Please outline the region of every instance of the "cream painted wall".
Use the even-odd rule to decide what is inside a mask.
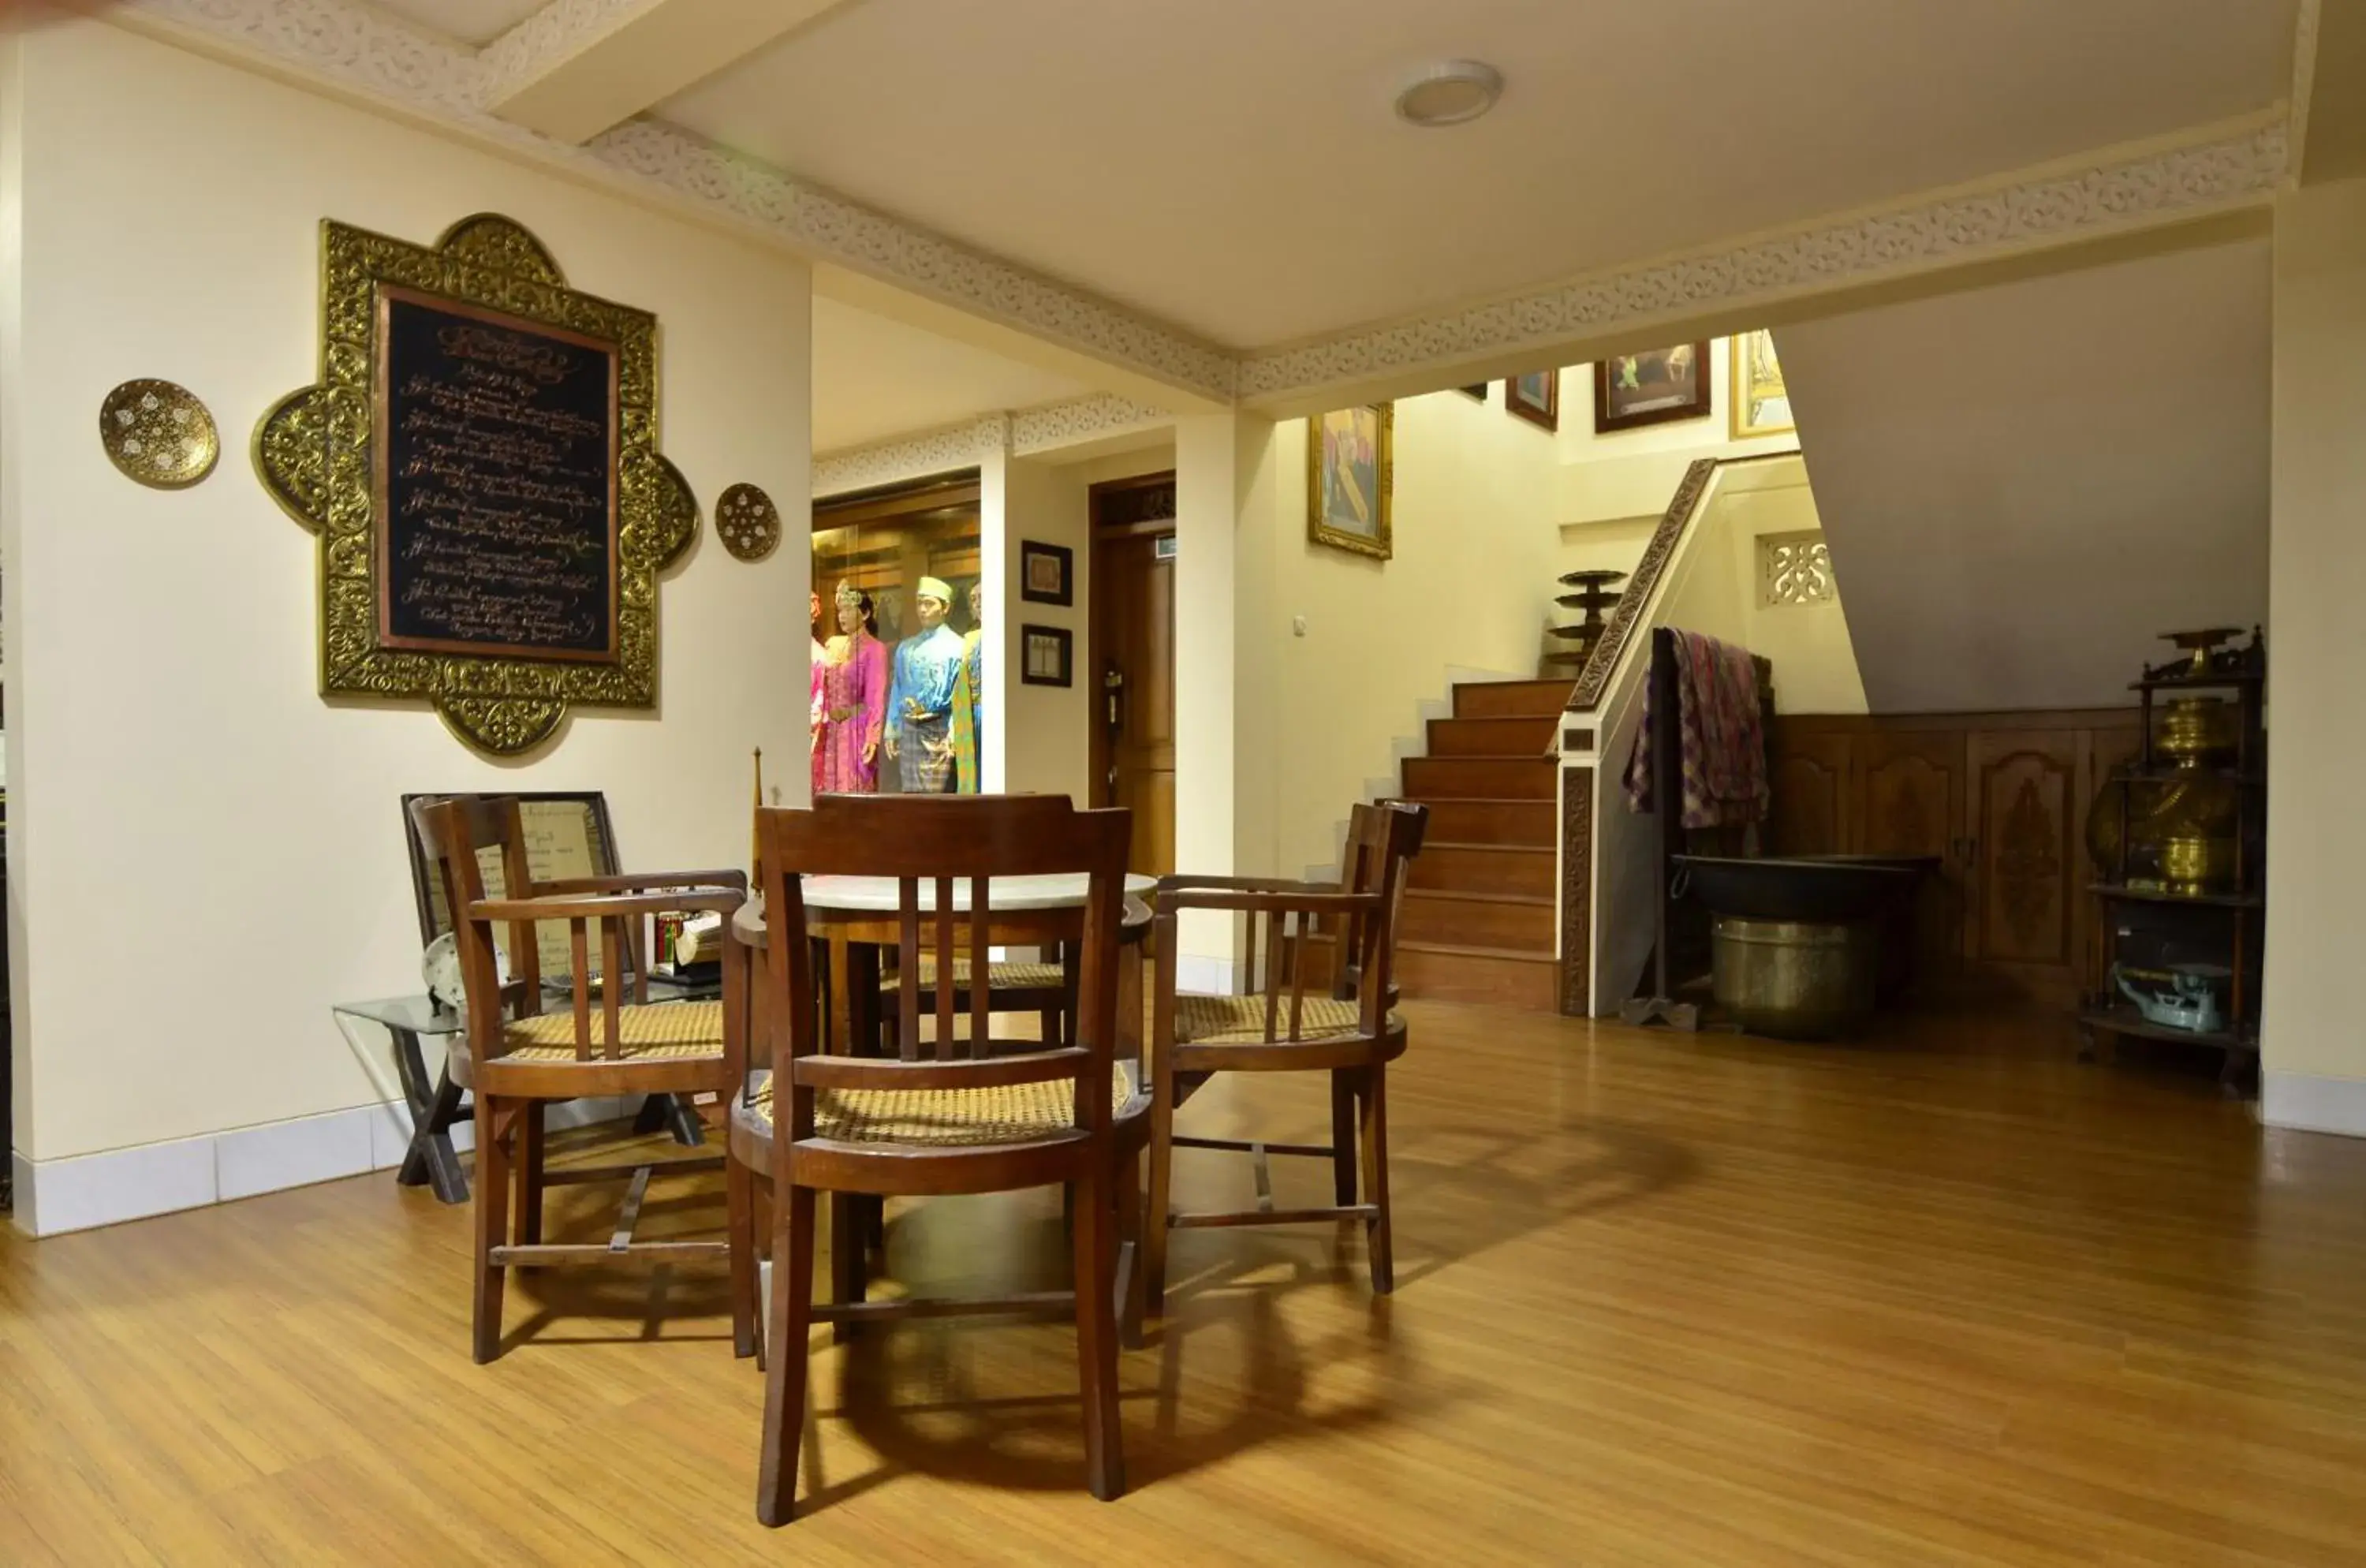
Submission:
[[[1862,714],[1867,711],[1866,698],[1848,626],[1844,598],[1810,605],[1766,604],[1758,576],[1762,536],[1820,529],[1820,524],[1804,463],[1795,459],[1728,470],[1734,483],[1724,491],[1723,508],[1733,578],[1742,606],[1742,641],[1752,651],[1773,661],[1777,712],[1806,714]]]
[[[1548,434],[1504,412],[1499,390],[1483,405],[1455,390],[1398,400],[1394,415],[1393,559],[1382,564],[1305,539],[1306,422],[1293,421],[1276,428],[1276,471],[1285,478],[1270,655],[1284,765],[1278,782],[1275,863],[1285,875],[1335,863],[1349,807],[1380,787],[1396,788],[1398,757],[1425,748],[1424,704],[1445,700],[1457,674],[1534,678],[1552,608],[1557,538],[1551,525],[1557,446]],[[1292,635],[1295,616],[1306,618],[1305,636]]]
[[[1736,441],[1730,438],[1731,340],[1721,338],[1710,342],[1711,410],[1707,418],[1666,423],[1622,432],[1597,434],[1594,429],[1594,375],[1591,364],[1564,367],[1560,373],[1559,429],[1555,437],[1561,468],[1555,519],[1565,525],[1659,518],[1691,460],[1705,457],[1727,457],[1790,450],[1800,446],[1796,433]],[[1626,568],[1635,557],[1624,563],[1609,558],[1600,563]],[[1501,383],[1491,388],[1492,398],[1501,400]]]
[[[411,789],[597,788],[608,792],[625,858],[637,867],[744,862],[750,747],[765,748],[779,800],[804,798],[809,277],[796,263],[505,161],[87,20],[51,20],[10,43],[8,179],[0,209],[15,265],[0,281],[0,553],[6,559],[10,935],[17,1046],[26,1055],[14,1133],[19,1152],[39,1161],[355,1107],[380,1098],[330,1021],[332,1001],[415,990],[419,946],[396,797]],[[248,433],[270,401],[316,375],[320,220],[326,216],[426,243],[456,219],[491,209],[538,234],[578,287],[654,310],[661,321],[661,442],[708,505],[729,481],[760,483],[787,512],[783,546],[761,566],[738,564],[706,536],[662,586],[662,704],[653,714],[578,713],[554,743],[521,763],[495,763],[465,749],[425,707],[329,705],[317,694],[315,540],[266,499],[247,459]],[[217,473],[186,493],[147,491],[116,474],[92,437],[92,412],[109,386],[135,375],[181,380],[214,410],[226,448]]]
[[[2366,1032],[2360,1028],[2357,989],[2358,887],[2366,885],[2366,822],[2357,808],[2357,781],[2366,766],[2366,734],[2358,722],[2360,683],[2366,668],[2366,533],[2358,523],[2359,500],[2366,484],[2366,179],[2305,187],[2278,198],[2274,240],[2272,461],[2268,586],[2273,633],[2269,693],[2272,741],[2269,788],[2268,897],[2262,1028],[2264,1117],[2272,1123],[2366,1134]]]
[[[1089,805],[1090,694],[1087,652],[1090,604],[1088,562],[1090,534],[1086,486],[1073,472],[1021,458],[1007,462],[1004,498],[1007,517],[1002,558],[1004,578],[999,643],[1007,724],[1001,787],[1014,793],[1065,793],[1080,805]],[[1073,552],[1074,605],[1065,607],[1020,600],[1020,543],[1026,540],[1067,547]],[[1021,627],[1029,624],[1070,630],[1075,682],[1068,689],[1024,684]]]

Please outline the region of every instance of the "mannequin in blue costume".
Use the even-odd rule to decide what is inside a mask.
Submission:
[[[966,659],[963,639],[945,625],[952,590],[941,579],[922,578],[916,590],[915,613],[921,630],[896,647],[884,738],[887,755],[896,761],[902,793],[948,793],[955,787],[955,749],[951,732],[954,689]]]

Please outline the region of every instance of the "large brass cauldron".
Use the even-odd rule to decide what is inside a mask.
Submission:
[[[1877,930],[1873,920],[1793,921],[1715,916],[1712,922],[1713,991],[1716,1001],[1749,1032],[1784,1038],[1820,1039],[1852,1032],[1874,1011],[1879,953]]]

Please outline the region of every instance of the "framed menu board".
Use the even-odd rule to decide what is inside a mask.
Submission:
[[[617,477],[620,435],[617,344],[580,333],[384,283],[377,287],[373,502],[377,517],[378,645],[387,648],[558,660],[613,660],[616,654]]]
[[[651,708],[657,701],[659,574],[696,537],[699,513],[687,484],[657,450],[656,317],[571,288],[538,240],[508,219],[486,213],[457,222],[430,248],[328,220],[323,223],[321,378],[275,403],[255,431],[254,458],[267,491],[319,538],[322,696],[423,699],[470,745],[500,756],[524,753],[551,738],[574,705]]]

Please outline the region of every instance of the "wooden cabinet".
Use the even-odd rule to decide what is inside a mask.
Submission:
[[[1942,867],[1919,915],[1918,969],[1925,980],[1945,984],[1961,976],[2055,1004],[2073,1000],[2092,958],[2094,936],[2083,831],[2087,809],[2110,768],[2135,750],[2137,719],[2133,709],[2052,713],[1912,716],[1782,716],[1770,726],[1771,852],[1779,854],[1856,853],[1935,855]]]

